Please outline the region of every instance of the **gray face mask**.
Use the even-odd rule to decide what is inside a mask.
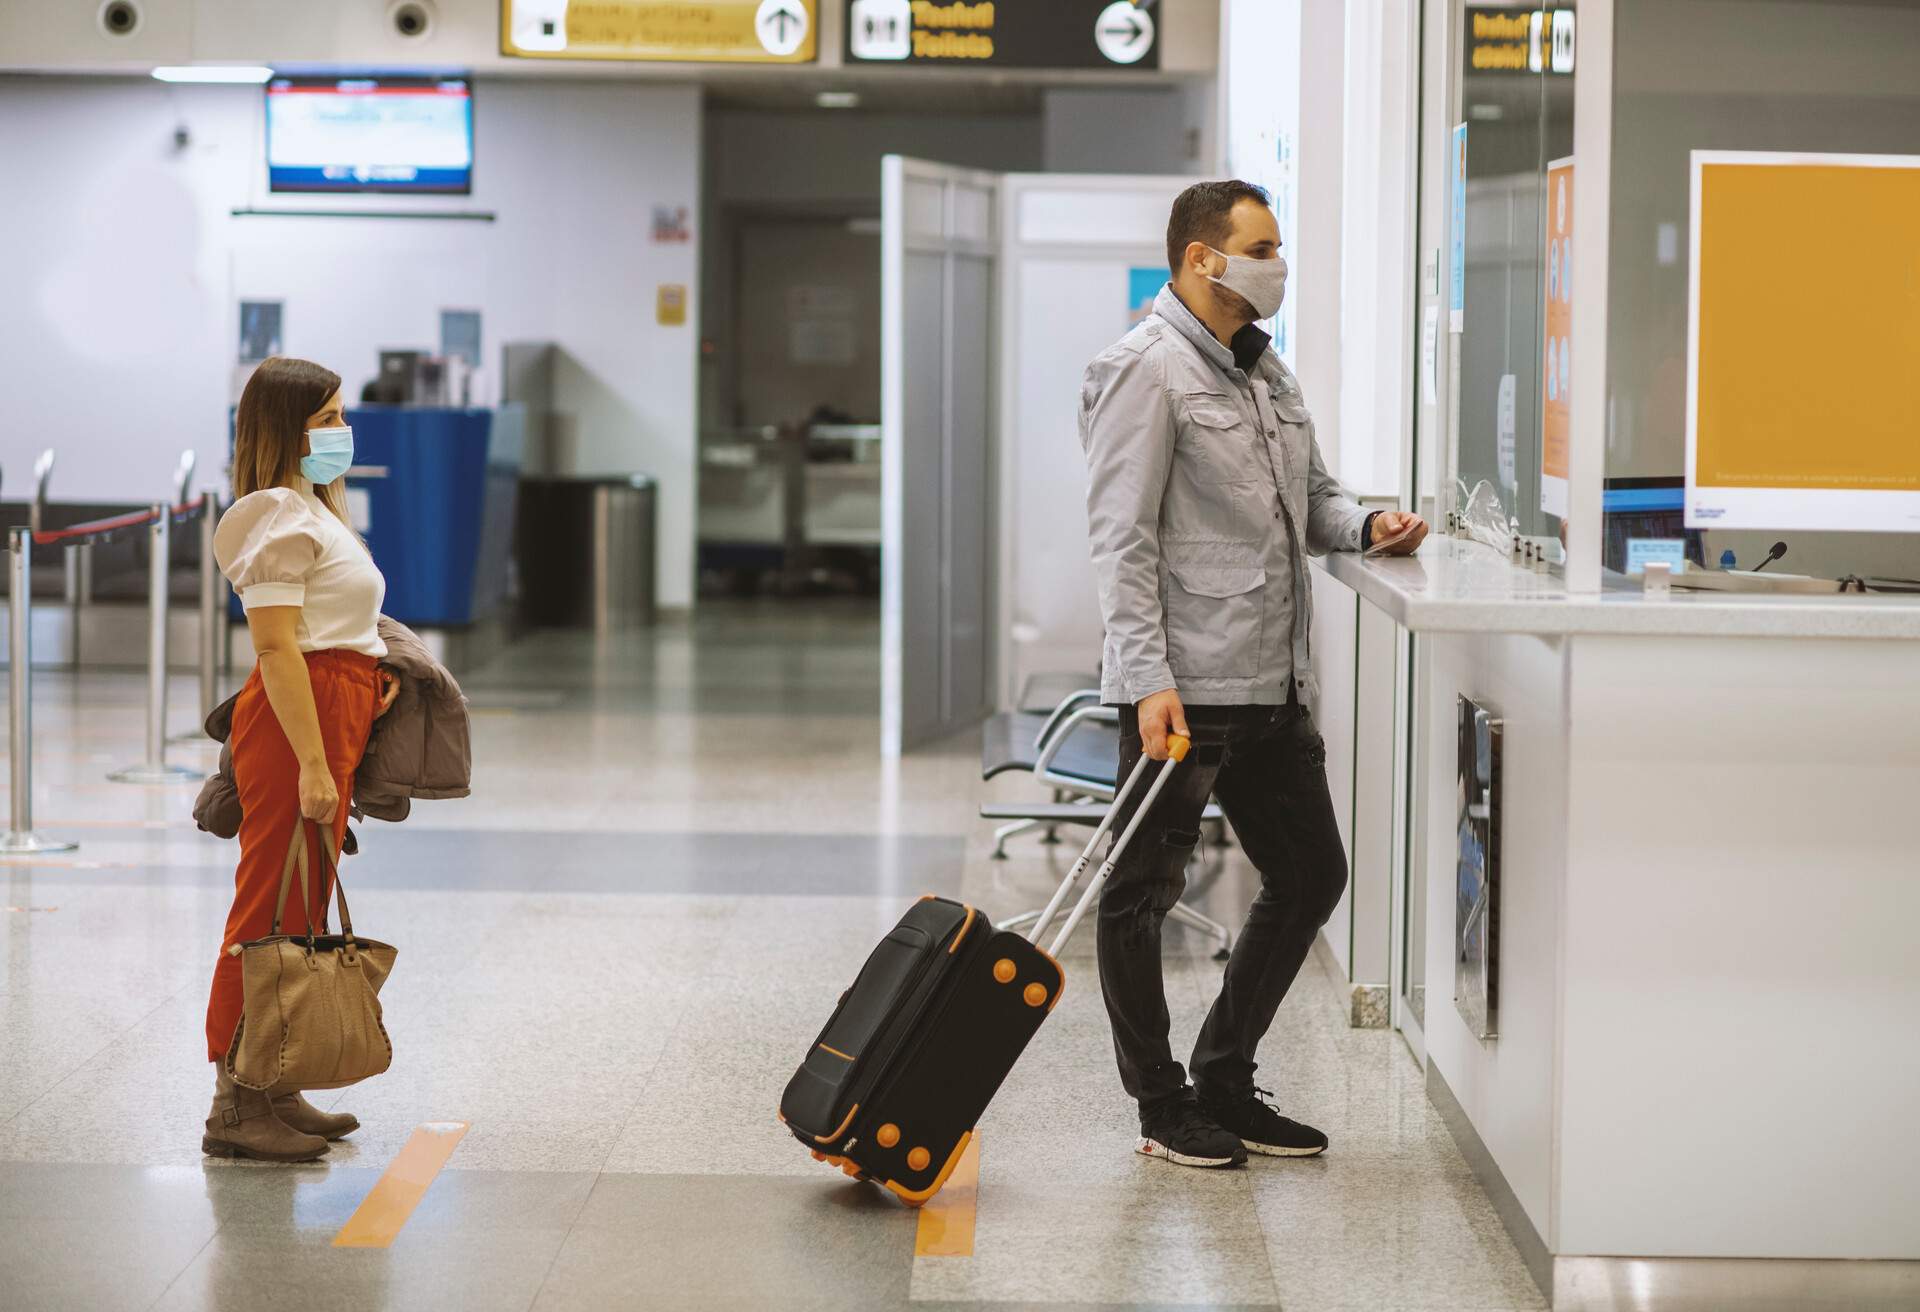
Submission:
[[[1226,261],[1226,269],[1221,275],[1209,277],[1211,281],[1245,299],[1254,310],[1256,319],[1265,319],[1275,315],[1283,302],[1289,266],[1283,256],[1267,259],[1230,255],[1209,246],[1209,250]]]

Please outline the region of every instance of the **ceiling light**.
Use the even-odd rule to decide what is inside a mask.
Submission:
[[[203,66],[161,66],[153,69],[152,76],[161,81],[173,83],[237,84],[263,84],[274,75],[268,67],[236,65],[207,65]]]
[[[853,91],[823,91],[816,93],[815,102],[820,109],[850,109],[857,108],[860,102],[860,94]]]

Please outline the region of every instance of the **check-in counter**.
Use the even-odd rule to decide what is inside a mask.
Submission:
[[[1920,954],[1913,949],[1920,899],[1920,597],[1643,594],[1636,579],[1584,596],[1480,543],[1434,537],[1411,559],[1328,556],[1316,573],[1317,625],[1349,628],[1349,666],[1320,689],[1330,761],[1385,757],[1383,794],[1360,783],[1345,806],[1357,860],[1346,935],[1387,934],[1397,1021],[1426,1063],[1428,1086],[1544,1286],[1617,1276],[1603,1257],[1920,1259],[1914,1180],[1920,1179],[1920,1136],[1906,1131],[1920,1097]],[[1500,740],[1491,798],[1463,767],[1462,697],[1481,707]],[[1399,696],[1406,727],[1397,764],[1391,726],[1360,742],[1369,707]],[[1499,873],[1489,902],[1463,854],[1479,862],[1484,834]],[[1364,860],[1363,829],[1400,848]],[[1364,678],[1369,644],[1387,674]]]

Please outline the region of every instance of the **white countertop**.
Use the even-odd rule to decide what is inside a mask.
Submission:
[[[1920,597],[1912,594],[1750,595],[1675,590],[1665,597],[1644,595],[1638,583],[1611,576],[1600,594],[1570,595],[1559,573],[1535,573],[1517,566],[1506,553],[1465,539],[1430,537],[1413,556],[1368,558],[1341,551],[1315,561],[1330,574],[1411,631],[1610,635],[1847,638],[1887,639],[1920,638]]]

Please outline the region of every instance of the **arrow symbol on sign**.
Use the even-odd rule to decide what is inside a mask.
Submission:
[[[778,38],[782,41],[786,40],[788,24],[802,21],[799,16],[789,9],[782,8],[771,12],[768,19],[769,23],[778,25]]]
[[[1146,29],[1136,17],[1128,16],[1125,21],[1125,25],[1119,27],[1109,26],[1103,30],[1106,35],[1124,37],[1128,39],[1129,44],[1139,41],[1145,34]]]

